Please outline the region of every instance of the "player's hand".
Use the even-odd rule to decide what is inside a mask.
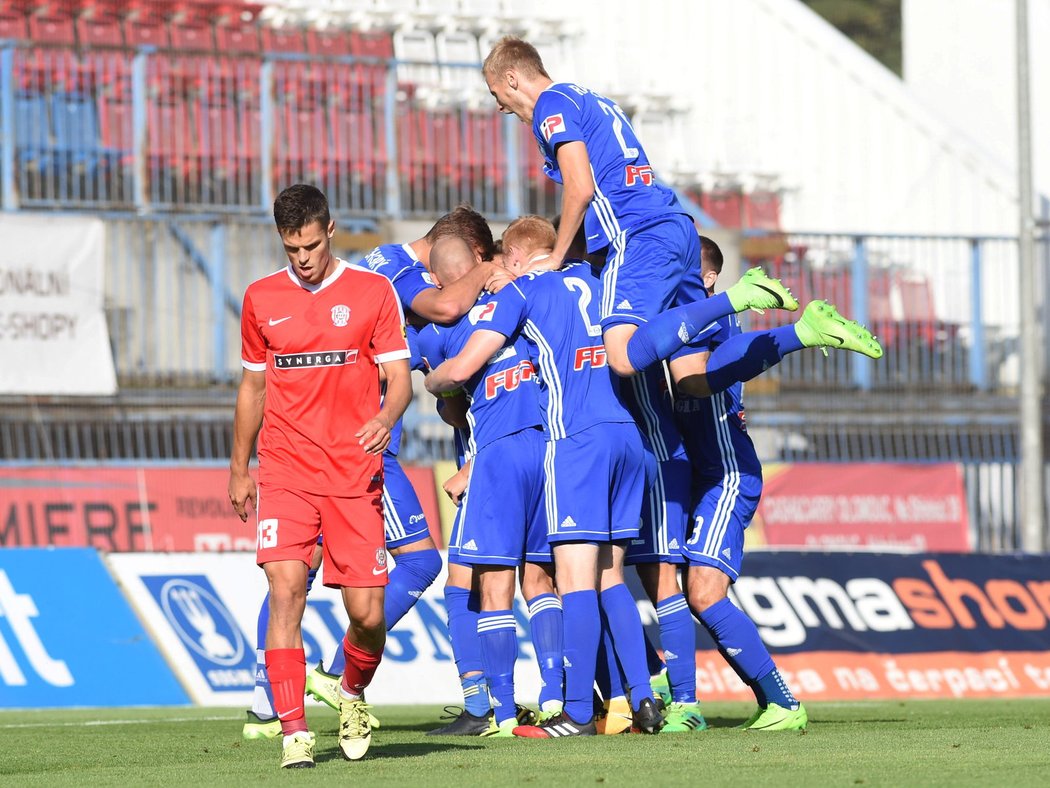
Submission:
[[[443,485],[443,489],[451,500],[456,506],[460,505],[466,490],[469,477],[469,465],[465,465],[458,472],[447,480]]]
[[[359,439],[359,443],[367,454],[381,454],[390,443],[391,438],[390,429],[377,417],[369,420],[363,426],[355,435]]]
[[[486,282],[484,288],[487,292],[495,294],[516,279],[513,274],[506,269],[499,266],[494,266],[491,274]]]
[[[252,508],[257,510],[257,500],[258,496],[256,483],[245,469],[244,471],[231,472],[228,488],[229,497],[234,510],[244,523],[247,519],[248,515],[247,502],[251,502]]]

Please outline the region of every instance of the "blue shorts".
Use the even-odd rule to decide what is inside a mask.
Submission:
[[[447,547],[447,563],[463,566],[470,566],[470,564],[463,561],[459,558],[459,547],[462,536],[462,525],[463,519],[462,514],[463,510],[461,506],[456,509]]]
[[[543,516],[543,466],[545,441],[543,430],[529,428],[498,439],[483,447],[473,456],[467,490],[461,509],[461,531],[458,537],[458,563],[468,565],[520,566],[524,561],[535,563],[550,563],[551,557]]]
[[[683,214],[672,214],[654,222],[620,232],[609,247],[607,262],[602,272],[601,326],[603,330],[618,324],[643,324],[673,305],[694,301],[704,297],[700,266],[700,249],[699,236],[691,218]]]
[[[618,541],[635,538],[639,532],[639,521],[645,484],[645,459],[641,437],[635,423],[601,423],[562,439],[548,442],[544,465],[546,473],[545,501],[548,539],[551,543],[572,541],[601,542]]]
[[[711,566],[721,570],[735,582],[739,576],[743,557],[744,531],[750,524],[756,512],[762,489],[761,477],[748,474],[732,474],[724,478],[701,484],[694,492],[697,501],[694,506],[692,532],[682,552],[690,565]]]
[[[383,453],[384,473],[384,485],[382,497],[386,546],[389,550],[420,541],[429,536],[429,528],[419,499],[407,476],[394,455]]]
[[[641,512],[641,527],[638,537],[631,540],[626,551],[625,560],[627,564],[668,563],[681,564],[686,561],[681,552],[686,538],[686,524],[688,519],[691,481],[691,466],[688,458],[682,455],[660,463],[655,463],[654,477],[648,480]]]

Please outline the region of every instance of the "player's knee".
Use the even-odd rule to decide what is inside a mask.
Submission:
[[[370,651],[378,651],[383,648],[386,638],[386,628],[382,607],[380,609],[360,618],[352,618],[349,629],[352,641]]]
[[[697,614],[701,613],[713,605],[726,598],[726,591],[719,586],[712,584],[698,586],[690,589],[689,594],[689,602],[690,606]]]
[[[395,557],[396,569],[410,574],[414,580],[413,585],[422,591],[429,587],[439,575],[442,565],[440,553],[435,549],[428,549],[419,551],[404,553]]]

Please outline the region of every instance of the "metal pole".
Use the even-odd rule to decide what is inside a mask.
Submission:
[[[1016,0],[1017,96],[1019,227],[1020,347],[1021,360],[1020,399],[1021,463],[1021,520],[1022,548],[1028,552],[1041,552],[1044,548],[1044,506],[1042,421],[1041,404],[1041,353],[1037,315],[1037,279],[1035,270],[1031,132],[1029,78],[1028,25],[1028,0]]]
[[[866,246],[866,240],[862,235],[854,238],[854,251],[851,268],[851,294],[850,292],[852,318],[865,325],[871,325],[868,318],[869,306],[868,275],[868,264]],[[858,355],[850,354],[850,361],[853,366],[853,383],[861,390],[867,391],[872,389],[872,359]]]
[[[0,50],[0,136],[3,140],[0,149],[0,202],[4,211],[12,211],[18,209],[18,199],[15,183],[15,172],[16,164],[15,147],[14,64],[14,47],[6,46]],[[24,145],[27,140],[17,140]]]
[[[983,321],[983,273],[981,240],[975,238],[970,240],[971,252],[971,290],[970,294],[971,310],[971,345],[969,357],[969,365],[970,383],[979,391],[985,391],[987,387],[987,373],[985,351],[986,340]]]

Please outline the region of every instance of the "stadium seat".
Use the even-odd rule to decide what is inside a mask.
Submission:
[[[303,30],[297,27],[277,27],[263,26],[260,31],[261,48],[264,52],[278,54],[303,53],[307,51]]]
[[[400,60],[413,62],[397,66],[399,88],[410,95],[419,94],[421,99],[435,98],[441,83],[441,77],[434,35],[426,30],[411,29],[396,31],[393,36],[395,57]]]
[[[274,149],[274,175],[279,189],[296,182],[324,183],[329,171],[329,157],[332,147],[324,106],[305,107],[290,100],[279,104],[276,109]]]
[[[28,22],[24,8],[19,4],[5,4],[0,9],[0,40],[29,40]]]
[[[466,115],[466,130],[463,147],[468,160],[471,181],[475,188],[489,188],[502,189],[506,181],[506,146],[503,131],[503,117],[494,111],[483,112],[469,111]]]
[[[98,2],[88,2],[77,17],[75,25],[78,44],[82,47],[124,47],[124,39],[119,17],[114,13],[112,9]]]
[[[216,49],[221,53],[239,53],[258,54],[261,45],[259,28],[253,23],[243,21],[230,11],[223,19],[216,23],[214,32]]]
[[[720,226],[732,229],[740,229],[743,219],[743,194],[738,190],[717,189],[703,192],[701,206]]]
[[[171,47],[168,25],[163,17],[156,8],[156,4],[145,0],[134,0],[129,6],[128,12],[124,18],[123,25],[124,38],[126,46],[134,48],[147,47],[153,47],[163,49]]]
[[[153,176],[167,175],[178,178],[183,178],[195,174],[196,164],[196,150],[193,140],[190,105],[184,101],[177,100],[169,103],[148,102],[147,107],[147,138],[149,162],[149,170]]]
[[[99,128],[101,146],[110,160],[118,162],[125,168],[134,163],[133,119],[132,105],[127,102],[100,97],[98,104]]]
[[[176,11],[169,20],[169,32],[172,49],[203,52],[212,52],[215,48],[215,41],[211,22],[206,7],[194,3],[184,2],[176,6]]]
[[[358,62],[353,65],[353,81],[368,97],[377,97],[385,92],[387,68],[386,62],[394,57],[394,43],[389,33],[382,31],[353,31],[350,35],[350,49],[352,56],[370,59],[365,62]]]
[[[104,159],[100,138],[96,103],[90,96],[79,93],[54,92],[51,97],[51,111],[56,165],[63,176],[67,170],[90,177],[95,177]]]
[[[435,37],[435,44],[438,61],[443,63],[472,64],[481,64],[477,38],[469,32],[457,31],[440,31]],[[480,91],[487,96],[484,83],[476,65],[469,67],[458,67],[443,65],[441,69],[441,86],[451,94],[461,96],[465,93],[476,93]]]
[[[324,29],[311,28],[306,31],[307,51],[313,55],[325,57],[341,57],[351,55],[350,44],[350,38],[344,30],[328,28]]]
[[[45,96],[37,94],[17,94],[15,98],[15,134],[16,156],[22,168],[28,167],[40,170],[50,166],[50,151],[52,147],[48,102]]]
[[[76,44],[75,24],[73,16],[60,4],[43,4],[38,8],[30,13],[28,21],[29,37],[34,41],[51,45],[72,46]]]
[[[360,112],[346,111],[334,107],[329,116],[333,143],[331,153],[332,162],[338,179],[345,182],[350,189],[371,193],[380,188],[385,167],[385,147],[382,129],[375,129],[376,116]]]
[[[774,191],[756,191],[746,195],[744,204],[746,228],[780,231],[780,195]]]

